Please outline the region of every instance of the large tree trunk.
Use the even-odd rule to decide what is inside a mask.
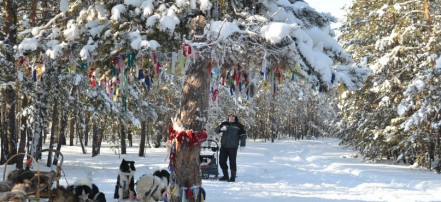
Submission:
[[[93,132],[92,143],[92,157],[94,157],[100,154],[100,149],[102,140],[104,136],[104,129],[100,128],[98,124],[100,123],[98,119],[96,118],[91,118],[93,119],[92,134]]]
[[[89,126],[88,121],[90,121],[90,118],[87,118],[91,116],[90,112],[86,112],[87,116],[82,120],[84,122],[81,122],[85,125],[84,134],[84,145],[87,146],[88,146],[89,134],[90,128],[90,124]]]
[[[38,2],[40,0],[32,0],[30,11],[30,25],[31,27],[35,27],[36,25],[36,19],[38,8],[37,10]]]
[[[6,133],[8,144],[7,158],[11,157],[17,153],[17,143],[18,139],[17,136],[15,112],[16,102],[15,90],[9,85],[6,89],[5,95],[6,111],[6,120],[5,124],[6,128]],[[10,161],[11,164],[15,164],[19,159],[17,158],[14,160]]]
[[[147,125],[146,140],[146,141],[148,148],[152,148],[150,138],[150,137],[154,136],[151,134],[154,134],[153,126],[153,122],[152,120],[148,120]]]
[[[144,155],[145,146],[146,132],[146,121],[142,121],[141,124],[141,135],[139,148],[139,152],[138,156],[143,157],[144,157],[145,153]]]
[[[7,35],[5,42],[7,48],[5,55],[8,62],[9,67],[5,67],[9,70],[8,73],[7,82],[9,82],[5,90],[4,95],[4,103],[6,104],[5,119],[5,123],[6,140],[7,148],[1,148],[6,149],[4,157],[7,159],[13,155],[17,154],[17,140],[16,117],[15,119],[16,111],[16,96],[15,91],[12,84],[15,79],[15,64],[14,51],[13,47],[17,44],[17,1],[13,0],[4,0],[4,22],[3,33],[6,33]],[[9,162],[14,165],[18,160],[18,158]]]
[[[36,120],[33,125],[32,136],[32,142],[30,151],[31,155],[34,155],[34,153],[41,150],[42,148],[42,138],[44,129],[43,116],[45,110],[44,109],[41,103],[38,103],[36,107],[37,107],[37,111],[38,113],[36,116]],[[37,97],[38,100],[42,100],[43,95],[44,96],[41,92],[37,92]],[[39,159],[39,156],[33,156],[38,159]]]
[[[100,150],[103,138],[104,138],[104,130],[101,126],[98,130],[98,146],[97,150],[98,154],[100,154]]]
[[[61,110],[62,115],[61,113],[60,117],[62,117],[60,122],[60,126],[58,136],[57,145],[56,149],[57,151],[61,151],[61,148],[63,144],[63,140],[65,144],[65,133],[67,125],[67,118],[68,112],[63,110]],[[59,158],[58,154],[55,155],[58,155],[54,159],[53,165],[57,165],[58,163],[58,158]]]
[[[133,130],[132,128],[128,128],[127,130],[128,134],[127,139],[128,139],[129,147],[133,147]]]
[[[84,135],[85,129],[82,123],[86,122],[83,120],[85,119],[84,114],[81,110],[78,110],[78,115],[79,119],[76,124],[76,129],[78,133],[79,139],[83,154],[85,154],[87,153],[84,145]]]
[[[208,113],[210,86],[210,76],[207,72],[207,68],[209,63],[208,58],[198,58],[194,64],[190,66],[186,73],[186,80],[183,89],[180,116],[180,121],[183,127],[195,131],[200,131],[204,130]],[[176,175],[177,180],[182,188],[187,189],[191,188],[193,186],[201,186],[202,180],[200,170],[200,161],[199,159],[200,145],[189,146],[186,142],[184,142],[178,146],[176,150],[176,158],[174,166],[175,166],[172,174]],[[180,194],[171,196],[171,201],[181,201]],[[174,184],[171,188],[173,191],[173,187],[178,185]],[[194,197],[193,199],[188,199],[191,201],[195,201]],[[186,194],[182,194],[183,197],[186,197]],[[186,190],[180,190],[181,192]]]
[[[58,102],[56,99],[54,102],[52,113],[52,122],[50,138],[49,149],[52,149],[55,141],[55,134],[57,131],[57,127],[59,122],[58,121]],[[47,166],[50,167],[52,162],[52,153],[50,150],[48,154]]]
[[[27,126],[27,115],[21,115],[21,120],[19,124],[20,132],[20,138],[18,150],[18,153],[25,153],[25,149],[27,140],[27,134],[26,132],[28,127]],[[21,109],[24,109],[28,104],[27,96],[23,94],[23,98],[21,104]],[[24,156],[20,156],[18,162],[17,160],[16,168],[23,168],[23,162]]]
[[[2,104],[1,102],[2,106],[0,110],[1,111],[0,116],[0,126],[1,144],[1,155],[0,164],[4,164],[7,160],[7,141],[8,143],[7,138],[5,130],[5,118],[6,106],[3,101]]]
[[[68,118],[68,111],[63,111],[63,115],[60,117],[62,117],[60,125],[60,130],[58,142],[58,143],[61,148],[61,145],[66,145],[66,133]],[[58,148],[58,145],[57,146]]]
[[[70,144],[68,145],[73,146],[74,144],[74,127],[76,122],[76,118],[74,117],[76,117],[75,113],[72,113],[72,116],[70,120],[69,121],[69,136]]]
[[[269,112],[270,110],[269,116],[271,132],[271,141],[273,144],[275,140],[277,135],[277,130],[278,130],[276,125],[277,121],[276,120],[275,107],[273,104],[271,107],[270,105],[270,108]]]
[[[99,136],[98,131],[98,120],[95,118],[91,118],[93,119],[92,132],[92,157],[94,157],[98,155],[99,154],[99,150],[98,137]]]
[[[121,154],[126,154],[126,127],[124,122],[122,121],[120,121],[120,138]]]

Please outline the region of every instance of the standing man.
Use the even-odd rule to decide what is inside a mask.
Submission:
[[[245,147],[246,141],[246,133],[243,125],[238,121],[238,117],[233,114],[229,114],[228,121],[222,123],[214,130],[218,134],[222,132],[220,153],[219,162],[221,168],[224,176],[218,179],[221,181],[235,182],[236,173],[237,169],[236,162],[237,152],[239,145],[239,140],[240,142],[241,151]],[[231,172],[231,178],[229,178],[227,160],[228,158]]]

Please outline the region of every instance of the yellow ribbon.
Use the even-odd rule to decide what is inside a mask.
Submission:
[[[42,67],[41,66],[37,66],[36,71],[37,69],[37,75],[40,76],[42,75]]]
[[[297,73],[300,73],[302,71],[299,65],[297,63],[295,66]]]
[[[118,86],[115,86],[115,92],[116,90],[115,95],[113,98],[113,101],[116,102],[117,102],[117,98],[119,93],[119,89]]]
[[[344,91],[344,87],[343,83],[341,83],[339,89],[339,100],[341,105],[343,102],[342,95]]]
[[[263,82],[263,86],[266,92],[268,92],[269,88],[268,84],[265,80],[265,82]]]

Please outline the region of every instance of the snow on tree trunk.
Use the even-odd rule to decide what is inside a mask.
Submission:
[[[53,105],[52,116],[52,122],[50,138],[49,149],[52,149],[55,142],[55,135],[57,131],[58,121],[58,102],[59,101],[55,100]],[[51,163],[52,157],[52,153],[50,150],[48,153],[48,157],[46,166],[50,167],[52,162]]]
[[[23,115],[23,114],[19,117],[21,117],[20,124],[19,122],[20,134],[20,138],[18,150],[18,153],[23,153],[27,152],[25,151],[27,139],[27,115]],[[22,95],[23,97],[20,108],[22,109],[28,106],[28,100],[26,95]],[[20,156],[18,162],[17,160],[16,168],[23,168],[23,162],[24,156]],[[1,126],[0,128],[1,130]]]
[[[196,131],[202,131],[205,125],[209,104],[210,80],[210,74],[206,71],[209,63],[207,58],[197,58],[195,64],[190,66],[186,73],[186,79],[183,89],[180,114],[180,122],[184,128]],[[178,182],[181,187],[180,193],[193,186],[199,186],[202,184],[202,180],[200,170],[200,161],[199,159],[200,145],[189,146],[185,141],[177,147],[174,171]],[[171,201],[181,201],[182,199],[180,194],[176,194],[171,196]],[[186,194],[181,196],[186,197]],[[194,201],[194,198],[189,200]]]

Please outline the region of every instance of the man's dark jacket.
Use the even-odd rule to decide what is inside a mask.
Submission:
[[[230,148],[238,148],[239,144],[239,140],[240,142],[240,146],[245,146],[246,144],[246,133],[243,125],[236,121],[236,122],[231,123],[227,121],[226,122],[222,122],[219,126],[215,128],[215,132],[219,134],[221,132],[223,132],[221,139],[221,147]],[[224,126],[226,126],[226,131],[220,131],[220,129]]]

